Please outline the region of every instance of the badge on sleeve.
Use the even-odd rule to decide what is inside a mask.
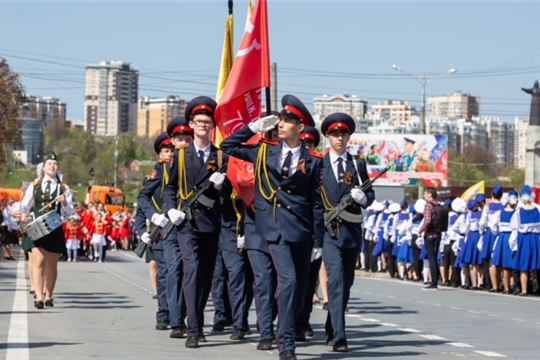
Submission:
[[[154,168],[151,173],[148,176],[147,174],[147,179],[155,179],[157,175],[157,172]]]

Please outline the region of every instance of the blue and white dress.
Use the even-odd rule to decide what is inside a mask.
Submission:
[[[404,212],[398,212],[394,217],[393,223],[394,233],[394,246],[391,254],[397,258],[399,257],[400,249],[404,241],[400,241],[401,239],[400,231],[399,230],[403,225],[405,223],[411,219],[412,214],[408,212],[402,213]]]
[[[540,212],[537,208],[529,209],[519,208],[514,214],[511,219],[510,225],[512,230],[509,241],[511,249],[516,252],[512,259],[512,268],[520,271],[535,270],[540,268],[540,247],[539,243],[540,223]]]
[[[460,253],[460,261],[466,264],[482,264],[482,260],[480,251],[478,249],[478,243],[481,237],[480,232],[480,221],[482,213],[481,211],[474,211],[467,214],[466,224],[468,232],[466,238],[465,244],[463,249]]]
[[[460,253],[464,248],[467,228],[466,224],[466,220],[467,214],[463,213],[457,215],[457,217],[453,225],[449,229],[449,233],[453,241],[452,250],[456,256],[456,259],[454,263],[454,268],[462,268],[463,264],[460,259]]]
[[[417,235],[420,228],[421,220],[412,221],[410,217],[407,221],[403,222],[399,229],[401,246],[400,247],[397,259],[398,262],[403,263],[413,263],[414,261],[413,253],[411,243],[412,245],[412,241],[413,235]]]
[[[492,255],[493,248],[495,241],[498,234],[498,230],[496,224],[499,220],[499,212],[503,210],[504,206],[499,202],[493,202],[486,205],[483,210],[482,215],[480,222],[480,231],[483,235],[481,254],[481,259],[491,259]]]
[[[512,250],[510,247],[509,241],[512,231],[510,224],[512,217],[516,210],[507,211],[509,210],[503,210],[499,212],[499,220],[497,225],[498,231],[498,235],[493,248],[492,264],[497,267],[508,268],[512,268],[513,264],[512,255]]]
[[[372,256],[379,256],[383,253],[387,252],[387,243],[384,237],[384,229],[389,218],[392,212],[385,210],[377,216],[377,218],[374,229],[374,233],[376,244],[372,252]]]

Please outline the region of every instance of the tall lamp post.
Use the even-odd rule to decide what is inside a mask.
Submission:
[[[421,134],[426,134],[425,111],[425,89],[427,84],[445,76],[451,74],[455,73],[457,70],[453,68],[441,74],[436,76],[422,75],[416,75],[405,72],[402,68],[394,64],[392,68],[405,74],[421,83],[422,87],[422,95],[420,113],[420,130]]]
[[[445,72],[439,75],[435,76],[425,75],[412,74],[405,72],[400,66],[393,64],[392,68],[405,74],[421,83],[422,87],[422,95],[420,113],[420,134],[426,134],[425,109],[425,89],[427,84],[443,77],[447,75],[455,73],[457,71],[454,67]],[[423,196],[423,186],[418,186],[418,197]]]

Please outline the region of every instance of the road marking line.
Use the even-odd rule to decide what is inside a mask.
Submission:
[[[469,310],[470,313],[479,314],[479,312],[475,311]]]
[[[403,300],[410,301],[410,298],[406,298]]]
[[[417,333],[421,333],[421,331],[419,330],[414,329],[410,328],[399,328],[398,330],[406,332]]]
[[[145,261],[145,259],[140,258],[137,256],[133,255],[130,253],[122,252],[118,252],[121,254],[130,258],[132,258],[139,261]]]
[[[365,291],[366,294],[371,294],[371,292],[369,292]]]
[[[350,317],[357,318],[361,318],[364,316],[357,314],[348,314],[345,316]]]
[[[7,343],[6,360],[25,360],[29,359],[29,352],[28,321],[28,306],[27,281],[25,272],[26,262],[19,260],[16,273],[16,288],[9,329],[8,334]]]
[[[397,297],[393,296],[389,296],[387,297],[395,299]]]
[[[433,302],[433,306],[442,307],[442,305],[434,303]]]
[[[465,348],[471,348],[475,346],[473,346],[468,344],[456,342],[452,342],[450,343],[445,343],[445,345],[448,345],[456,347]]]
[[[498,353],[487,351],[474,351],[474,352],[485,356],[492,357],[503,357],[505,358],[507,356]]]
[[[362,318],[358,320],[369,322],[378,322],[381,320],[375,319],[366,319]]]
[[[454,307],[449,307],[452,309],[456,310],[460,310],[460,308]]]
[[[489,316],[496,317],[500,317],[500,315],[492,314],[488,314]]]
[[[145,288],[144,288],[137,284],[129,280],[118,275],[104,267],[100,265],[99,267],[100,267],[111,274],[120,279],[135,286],[148,293],[153,294],[153,292]]]
[[[382,294],[375,294],[378,296],[382,296]]]
[[[272,355],[273,355],[273,352],[271,351],[265,351],[268,353]]]
[[[429,340],[448,340],[444,338],[436,335],[418,335]]]
[[[516,318],[511,318],[512,320],[519,321],[523,322],[525,320]]]
[[[416,302],[424,304],[427,302],[423,301],[418,301]]]
[[[390,327],[399,327],[399,325],[391,323],[382,323],[379,325]]]

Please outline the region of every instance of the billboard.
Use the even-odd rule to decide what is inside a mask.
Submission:
[[[369,177],[375,177],[381,169],[390,164],[390,170],[377,180],[377,185],[398,186],[432,186],[436,187],[447,186],[447,135],[409,135],[387,134],[367,134],[353,133],[349,141],[347,151],[353,155],[363,155],[368,167]],[[327,141],[326,152],[330,149]]]

